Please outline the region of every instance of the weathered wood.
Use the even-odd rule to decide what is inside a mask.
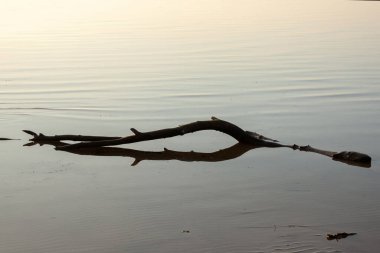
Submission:
[[[312,147],[309,145],[305,146],[301,146],[298,148],[300,151],[311,152],[321,154],[329,157],[333,157],[337,152],[330,151],[319,149]]]
[[[131,127],[132,135],[125,137],[92,136],[76,135],[61,135],[47,136],[42,134],[38,134],[29,130],[24,130],[24,132],[33,136],[30,140],[36,142],[46,142],[53,141],[57,142],[64,141],[79,141],[79,143],[69,144],[63,143],[54,147],[58,150],[71,151],[81,149],[97,148],[128,144],[139,142],[181,136],[190,133],[206,130],[215,130],[226,134],[237,140],[239,144],[251,145],[255,148],[262,147],[276,148],[281,147],[291,148],[294,150],[317,153],[331,158],[334,160],[357,166],[366,167],[371,167],[371,157],[365,154],[353,151],[349,151],[337,152],[319,149],[310,146],[286,145],[280,143],[276,140],[263,136],[254,132],[246,131],[235,125],[229,122],[212,117],[212,120],[194,122],[176,127],[147,132],[142,132]]]
[[[110,140],[119,139],[123,137],[118,137],[100,136],[96,136],[76,135],[60,135],[48,136],[41,133],[39,134],[29,130],[24,130],[22,131],[33,136],[34,137],[29,140],[32,141],[60,141],[64,140],[69,141],[97,141]]]
[[[33,132],[28,130],[23,131],[34,136],[31,140],[66,140],[83,141],[79,143],[56,147],[57,150],[64,150],[80,148],[114,146],[139,142],[180,136],[190,133],[206,130],[215,130],[229,135],[241,143],[257,145],[264,147],[288,147],[292,148],[294,146],[290,146],[277,143],[274,141],[266,141],[271,139],[258,134],[247,131],[245,131],[239,127],[229,122],[218,119],[213,116],[212,120],[204,121],[198,121],[173,128],[170,128],[147,132],[141,132],[133,128],[131,129],[133,135],[121,138],[117,137],[109,137],[107,140],[106,137],[76,136],[72,135],[56,136],[47,136],[40,134],[38,135]],[[99,140],[91,140],[91,138],[99,138]]]
[[[300,146],[298,149],[301,151],[311,152],[321,154],[332,158],[333,160],[345,163],[351,165],[353,165],[363,167],[367,167],[367,168],[371,167],[371,158],[369,155],[353,151],[346,151],[338,152],[330,151],[319,149],[312,147],[309,145],[305,146]]]

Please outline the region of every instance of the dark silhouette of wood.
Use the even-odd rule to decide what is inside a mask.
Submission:
[[[28,130],[23,130],[24,132],[33,136],[34,137],[29,140],[34,141],[60,141],[64,140],[69,141],[88,141],[90,142],[95,141],[112,140],[121,138],[122,137],[93,136],[73,135],[61,135],[47,136],[41,133],[40,134],[36,134],[35,132]]]
[[[6,141],[11,140],[15,140],[17,139],[6,138],[0,137],[0,141]]]
[[[342,232],[344,233],[331,234],[327,234],[326,239],[329,240],[336,240],[336,241],[346,238],[350,236],[356,235],[358,233],[350,233]]]
[[[175,160],[187,162],[219,162],[234,159],[253,149],[257,148],[256,146],[238,143],[230,147],[213,152],[196,152],[192,151],[188,152],[171,150],[164,148],[164,151],[145,151],[133,149],[113,147],[80,148],[76,149],[63,150],[63,151],[79,155],[100,156],[109,156],[130,157],[134,159],[134,162],[130,166],[134,166],[145,160],[165,161],[166,160]],[[37,142],[33,142],[23,145],[26,146],[32,146],[37,144],[42,145],[51,145],[55,147],[63,146],[69,144],[59,141],[41,141]]]
[[[371,157],[365,154],[353,151],[346,151],[338,152],[323,150],[312,147],[309,145],[305,146],[300,146],[298,149],[301,151],[311,152],[321,154],[325,156],[331,157],[333,160],[342,162],[351,165],[363,167],[367,167],[367,168],[371,167]]]
[[[33,136],[32,141],[37,140],[47,141],[56,140],[60,141],[60,140],[83,141],[79,143],[56,147],[57,150],[64,150],[80,148],[113,146],[139,142],[180,136],[190,133],[206,130],[213,130],[221,132],[231,136],[241,143],[256,145],[259,145],[263,147],[294,147],[277,143],[276,141],[253,132],[245,131],[239,127],[229,122],[218,119],[213,116],[212,120],[204,121],[198,121],[184,125],[179,126],[174,128],[170,128],[147,132],[141,132],[133,128],[130,129],[134,135],[123,137],[101,137],[74,135],[64,135],[46,136],[42,134],[37,135],[37,134],[29,130],[25,130],[23,131]]]
[[[275,148],[284,147],[302,151],[317,153],[331,158],[334,160],[357,166],[366,167],[371,167],[371,157],[365,154],[353,151],[336,152],[318,149],[314,148],[310,146],[286,145],[280,143],[276,140],[266,137],[254,132],[246,131],[235,125],[229,122],[212,117],[212,120],[202,121],[198,121],[176,127],[147,132],[142,132],[131,127],[132,135],[125,137],[88,136],[80,135],[61,135],[47,136],[43,134],[38,134],[29,130],[23,130],[34,137],[29,140],[36,142],[56,142],[60,144],[54,146],[58,150],[69,151],[75,153],[81,153],[92,152],[90,149],[120,145],[159,139],[174,137],[205,130],[215,130],[226,134],[234,138],[241,144],[250,145],[254,148],[262,147]],[[79,141],[79,143],[72,144],[62,143],[61,141],[68,141]],[[112,150],[116,153],[121,150]]]

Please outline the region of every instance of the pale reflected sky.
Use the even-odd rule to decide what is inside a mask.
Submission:
[[[348,26],[360,23],[370,23],[379,21],[377,9],[373,7],[373,3],[353,1],[349,4],[344,0],[307,1],[301,0],[288,1],[272,0],[261,1],[249,0],[236,1],[230,0],[189,0],[185,1],[171,0],[109,0],[105,1],[81,0],[14,0],[10,1],[3,1],[0,11],[0,24],[3,38],[9,36],[17,36],[23,33],[40,33],[59,32],[68,29],[83,29],[88,32],[102,32],[102,26],[91,26],[91,31],[88,31],[87,23],[127,20],[132,24],[140,25],[171,26],[183,27],[187,29],[197,29],[201,27],[217,29],[228,29],[225,23],[227,19],[230,25],[239,26],[244,25],[259,30],[270,23],[277,22],[295,23],[300,25],[313,23],[313,20],[325,17],[325,23],[316,22],[317,26],[328,25],[335,29],[343,29]],[[319,27],[312,26],[313,30]]]
[[[372,231],[373,237],[378,237],[380,225],[378,193],[378,179],[373,172],[350,167],[320,157],[286,151],[258,150],[236,160],[218,164],[191,164],[171,162],[143,162],[138,169],[128,169],[131,162],[125,158],[93,159],[57,152],[49,147],[20,147],[28,137],[20,130],[26,128],[48,134],[63,134],[124,135],[129,127],[149,131],[209,118],[213,115],[286,143],[311,144],[316,147],[339,151],[352,149],[373,156],[375,172],[379,171],[378,137],[380,133],[380,71],[380,2],[335,0],[2,0],[0,7],[0,105],[1,137],[22,139],[9,148],[4,141],[1,152],[7,154],[2,165],[2,197],[0,209],[6,211],[0,218],[0,238],[11,238],[0,245],[0,252],[76,252],[80,251],[107,252],[141,247],[141,252],[157,251],[165,235],[166,246],[176,246],[182,229],[191,229],[193,237],[185,245],[194,250],[215,246],[218,252],[263,251],[255,247],[278,245],[272,238],[273,231],[234,229],[257,224],[246,215],[230,216],[250,209],[261,225],[283,224],[325,224],[326,231]],[[190,137],[149,143],[136,147],[148,150],[162,150],[162,146],[178,150],[215,151],[231,139],[195,134]],[[343,246],[314,236],[322,232],[307,229],[306,233],[291,228],[289,240],[306,241],[316,249]],[[377,248],[378,240],[363,236],[357,247],[370,251]],[[185,215],[193,227],[182,227]],[[199,206],[211,207],[206,213],[199,213]],[[230,241],[238,248],[229,250]],[[277,240],[285,241],[277,231]],[[161,216],[163,221],[150,218]]]
[[[278,51],[278,55],[287,51],[317,45],[325,39],[335,38],[331,41],[344,42],[344,46],[332,43],[322,48],[334,53],[343,50],[347,52],[357,52],[362,55],[376,49],[380,33],[374,33],[374,24],[379,24],[378,2],[338,0],[307,1],[303,0],[284,1],[278,0],[144,0],[104,0],[100,1],[86,0],[13,0],[3,1],[0,10],[0,53],[2,57],[0,65],[7,67],[13,64],[17,67],[21,63],[29,59],[25,51],[36,53],[59,60],[69,55],[64,49],[70,50],[71,56],[78,56],[92,48],[102,48],[112,50],[123,47],[123,52],[158,52],[170,48],[172,53],[181,52],[185,49],[200,48],[202,44],[212,48],[222,44],[224,48],[236,47],[236,43],[261,43],[262,50],[268,49]],[[200,45],[186,46],[190,42]],[[119,63],[126,60],[118,59]],[[51,49],[50,54],[45,51]]]

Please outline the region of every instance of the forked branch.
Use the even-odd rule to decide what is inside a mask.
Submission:
[[[174,137],[205,130],[215,130],[226,134],[237,140],[239,144],[252,145],[255,147],[268,147],[273,148],[284,147],[302,151],[317,153],[330,157],[335,160],[353,165],[365,167],[370,167],[371,163],[371,157],[362,153],[351,151],[336,152],[318,149],[314,148],[310,146],[286,145],[279,143],[275,140],[250,131],[245,131],[239,127],[229,122],[212,117],[212,119],[205,121],[198,121],[172,128],[163,129],[154,131],[144,132],[139,131],[134,128],[130,128],[133,134],[129,136],[123,137],[90,136],[76,135],[62,135],[48,136],[41,134],[37,134],[29,130],[23,130],[34,137],[30,140],[34,142],[46,142],[75,141],[80,142],[72,144],[61,143],[61,145],[54,145],[57,150],[71,151],[80,149],[91,148],[97,148],[120,145],[152,140]]]
[[[57,150],[66,150],[80,148],[114,146],[139,142],[180,136],[190,133],[206,130],[215,130],[226,134],[232,137],[241,143],[247,144],[258,145],[262,147],[292,147],[294,146],[283,145],[276,142],[276,141],[253,132],[245,131],[239,127],[229,122],[218,119],[213,116],[212,120],[204,121],[198,121],[173,128],[170,128],[147,132],[141,132],[131,127],[132,135],[125,137],[101,137],[74,135],[64,135],[48,136],[41,134],[38,135],[32,131],[26,130],[23,131],[33,136],[32,141],[60,141],[65,140],[80,141],[82,142],[63,146],[56,147]]]

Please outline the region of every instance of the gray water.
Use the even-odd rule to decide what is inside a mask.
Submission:
[[[3,2],[0,11],[0,137],[16,138],[21,140],[0,141],[0,251],[4,253],[133,252],[377,252],[380,247],[379,153],[380,121],[380,3],[375,1],[326,0],[322,1],[189,0],[91,1],[30,1],[15,0]],[[356,167],[334,161],[324,156],[285,149],[254,149],[235,159],[216,163],[144,160],[132,168],[133,158],[127,157],[83,156],[57,151],[49,145],[24,147],[29,137],[20,130],[27,129],[46,134],[82,134],[120,136],[129,135],[131,127],[144,131],[176,126],[198,120],[208,120],[212,115],[230,121],[247,130],[254,131],[290,144],[308,144],[333,151],[353,150],[370,154],[373,160],[371,168]],[[127,146],[138,150],[161,151],[165,148],[182,151],[213,152],[233,145],[236,141],[220,133],[202,132],[185,136]],[[338,241],[326,241],[326,233],[356,232],[357,235]]]

